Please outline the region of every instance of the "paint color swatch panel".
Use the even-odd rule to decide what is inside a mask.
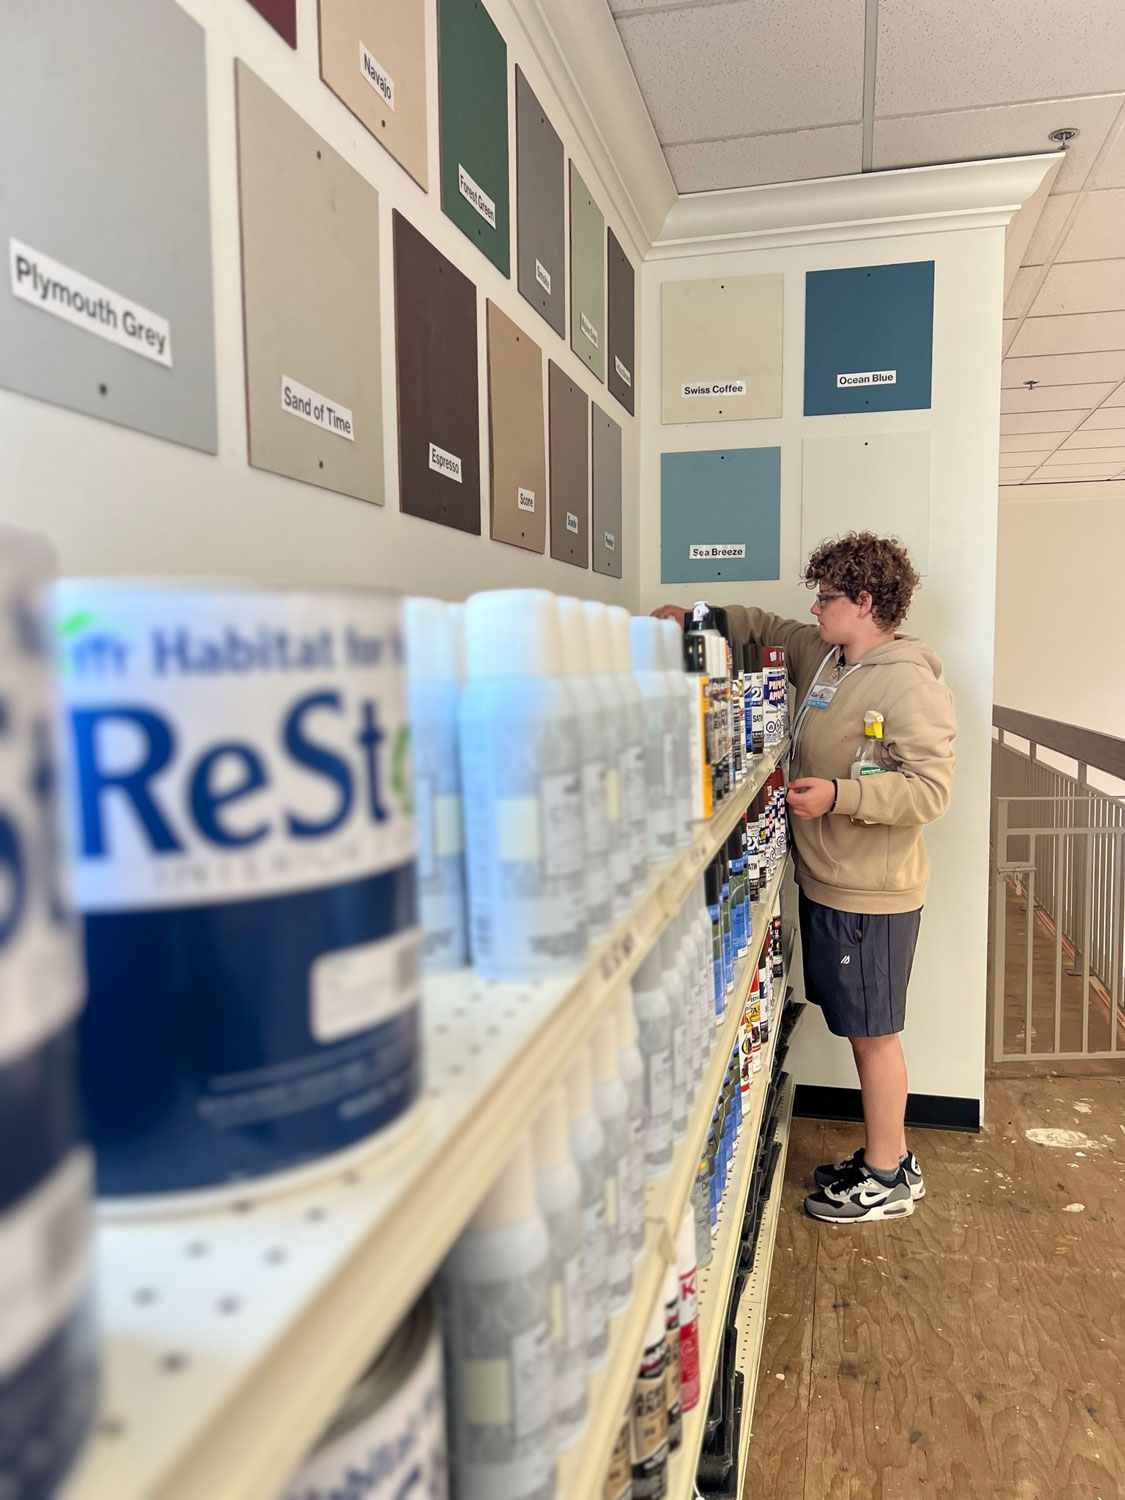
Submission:
[[[217,435],[204,32],[173,0],[117,0],[112,6],[90,5],[87,0],[52,0],[48,3],[0,3],[0,139],[7,143],[0,194],[0,237],[11,266],[8,283],[0,297],[0,384],[15,391],[207,452],[217,451]]]
[[[778,579],[780,568],[780,447],[766,447],[661,454],[661,582],[703,583]]]
[[[930,408],[933,330],[934,262],[928,261],[810,272],[805,275],[805,415],[920,409]]]
[[[759,276],[729,277],[664,283],[661,298],[661,419],[664,424],[779,418],[782,412],[784,278],[780,273]]]
[[[619,579],[623,577],[622,508],[622,431],[620,426],[594,402],[592,408],[592,493],[591,548],[592,568],[594,572]]]
[[[476,290],[472,283],[397,211],[393,214],[400,483],[400,506],[405,513],[475,534],[481,532],[480,495],[480,453]]]
[[[287,43],[292,48],[297,48],[297,0],[249,0],[250,4]]]
[[[547,504],[546,452],[543,395],[543,356],[540,347],[490,300],[487,304],[490,458],[490,533],[493,539],[542,553],[545,547]]]
[[[428,155],[425,26],[424,0],[320,0],[320,74],[327,85],[422,188],[428,188]]]
[[[515,69],[516,88],[517,220],[517,285],[522,296],[533,306],[561,338],[566,336],[565,217],[565,160],[562,142],[521,70]]]
[[[610,228],[607,232],[607,338],[606,378],[609,391],[632,416],[635,410],[636,368],[635,351],[635,273],[624,250]]]
[[[590,402],[579,386],[554,362],[549,361],[550,477],[550,549],[552,557],[585,569],[588,565],[589,512],[590,508],[589,477]]]
[[[604,217],[574,164],[570,162],[571,347],[597,378],[604,381],[605,373],[606,332],[604,323],[606,230]]]
[[[481,0],[438,0],[438,29],[442,208],[445,213],[506,277],[510,274],[509,189],[509,143],[507,47]]]
[[[236,64],[247,396],[250,462],[254,466],[378,504],[384,501],[379,290],[379,218],[377,193],[242,62]]]

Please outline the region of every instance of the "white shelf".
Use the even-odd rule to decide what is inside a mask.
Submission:
[[[623,982],[630,977],[782,756],[785,747],[761,758],[677,862],[657,872],[643,898],[576,975],[549,982],[505,985],[478,980],[468,969],[426,984],[425,1001],[426,1096],[405,1132],[296,1192],[216,1211],[136,1224],[102,1224],[97,1235],[98,1285],[104,1352],[102,1416],[98,1431],[64,1495],[71,1500],[272,1500],[331,1418],[350,1387],[432,1276],[546,1093],[599,1023]],[[644,1330],[631,1342],[636,1313],[619,1317],[614,1347],[633,1364]],[[639,1292],[656,1273],[648,1257],[637,1272]]]
[[[787,1088],[775,1137],[782,1146],[774,1175],[772,1192],[763,1212],[753,1266],[741,1299],[737,1317],[738,1341],[736,1361],[744,1379],[741,1455],[745,1456],[745,1445],[751,1434],[766,1318],[772,1264],[782,1203],[784,1179],[796,1086],[791,1081]]]
[[[675,1241],[691,1190],[728,1063],[740,1029],[740,1021],[784,871],[784,862],[768,885],[762,901],[752,906],[752,941],[737,970],[716,1045],[698,1091],[684,1141],[678,1147],[670,1171],[649,1184],[646,1196],[647,1237],[645,1258],[635,1270],[633,1302],[619,1318],[620,1336],[611,1346],[609,1359],[590,1386],[590,1421],[578,1444],[560,1457],[558,1500],[586,1500],[600,1493],[624,1411],[634,1384],[648,1319],[667,1266],[675,1261]],[[759,1121],[769,1082],[769,1063],[763,1055],[763,1068],[754,1078],[749,1100],[755,1101]],[[744,1116],[740,1143],[748,1125]],[[732,1190],[730,1179],[724,1203]]]
[[[703,1430],[722,1345],[730,1297],[739,1256],[746,1202],[770,1081],[779,1028],[773,1026],[767,1046],[763,1048],[761,1071],[755,1076],[720,1210],[719,1224],[710,1265],[700,1269],[698,1277],[700,1373],[701,1392],[699,1404],[684,1417],[682,1444],[669,1462],[668,1500],[689,1500],[695,1491],[695,1479],[703,1438]],[[781,1002],[777,1014],[780,1020]]]

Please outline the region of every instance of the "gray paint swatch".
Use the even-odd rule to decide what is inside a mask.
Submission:
[[[588,566],[589,502],[589,400],[579,386],[554,362],[549,361],[549,385],[550,545],[551,556],[583,568]]]
[[[562,143],[521,70],[516,68],[517,192],[517,283],[520,292],[562,338],[566,336],[565,309],[565,205],[564,156]]]
[[[601,381],[605,378],[606,332],[604,314],[605,288],[605,225],[603,216],[572,161],[570,165],[571,249],[571,345],[574,351]]]
[[[4,0],[0,7],[0,141],[7,143],[0,194],[0,246],[13,268],[0,292],[0,384],[25,394],[205,451],[217,450],[204,32],[173,0],[115,0],[111,6],[83,0]]]
[[[592,407],[592,524],[591,551],[593,571],[620,579],[622,575],[622,428],[594,403]]]
[[[635,274],[626,254],[610,228],[607,232],[607,383],[609,391],[632,416],[635,412],[636,371],[635,348]]]

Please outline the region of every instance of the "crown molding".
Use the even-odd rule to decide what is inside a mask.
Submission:
[[[554,83],[573,130],[585,146],[605,186],[614,197],[636,254],[643,259],[678,198],[671,174],[606,0],[511,0],[532,49]]]
[[[774,247],[978,227],[1004,225],[1034,195],[1049,170],[1058,166],[1057,152],[1028,156],[915,168],[684,195],[672,205],[648,255],[650,260]]]

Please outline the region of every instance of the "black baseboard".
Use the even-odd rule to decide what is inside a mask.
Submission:
[[[914,1128],[929,1128],[976,1133],[980,1132],[980,1104],[976,1099],[914,1093],[909,1093],[906,1111],[906,1126]],[[801,1117],[845,1121],[862,1121],[860,1089],[802,1085],[798,1084],[795,1091],[794,1114]]]

